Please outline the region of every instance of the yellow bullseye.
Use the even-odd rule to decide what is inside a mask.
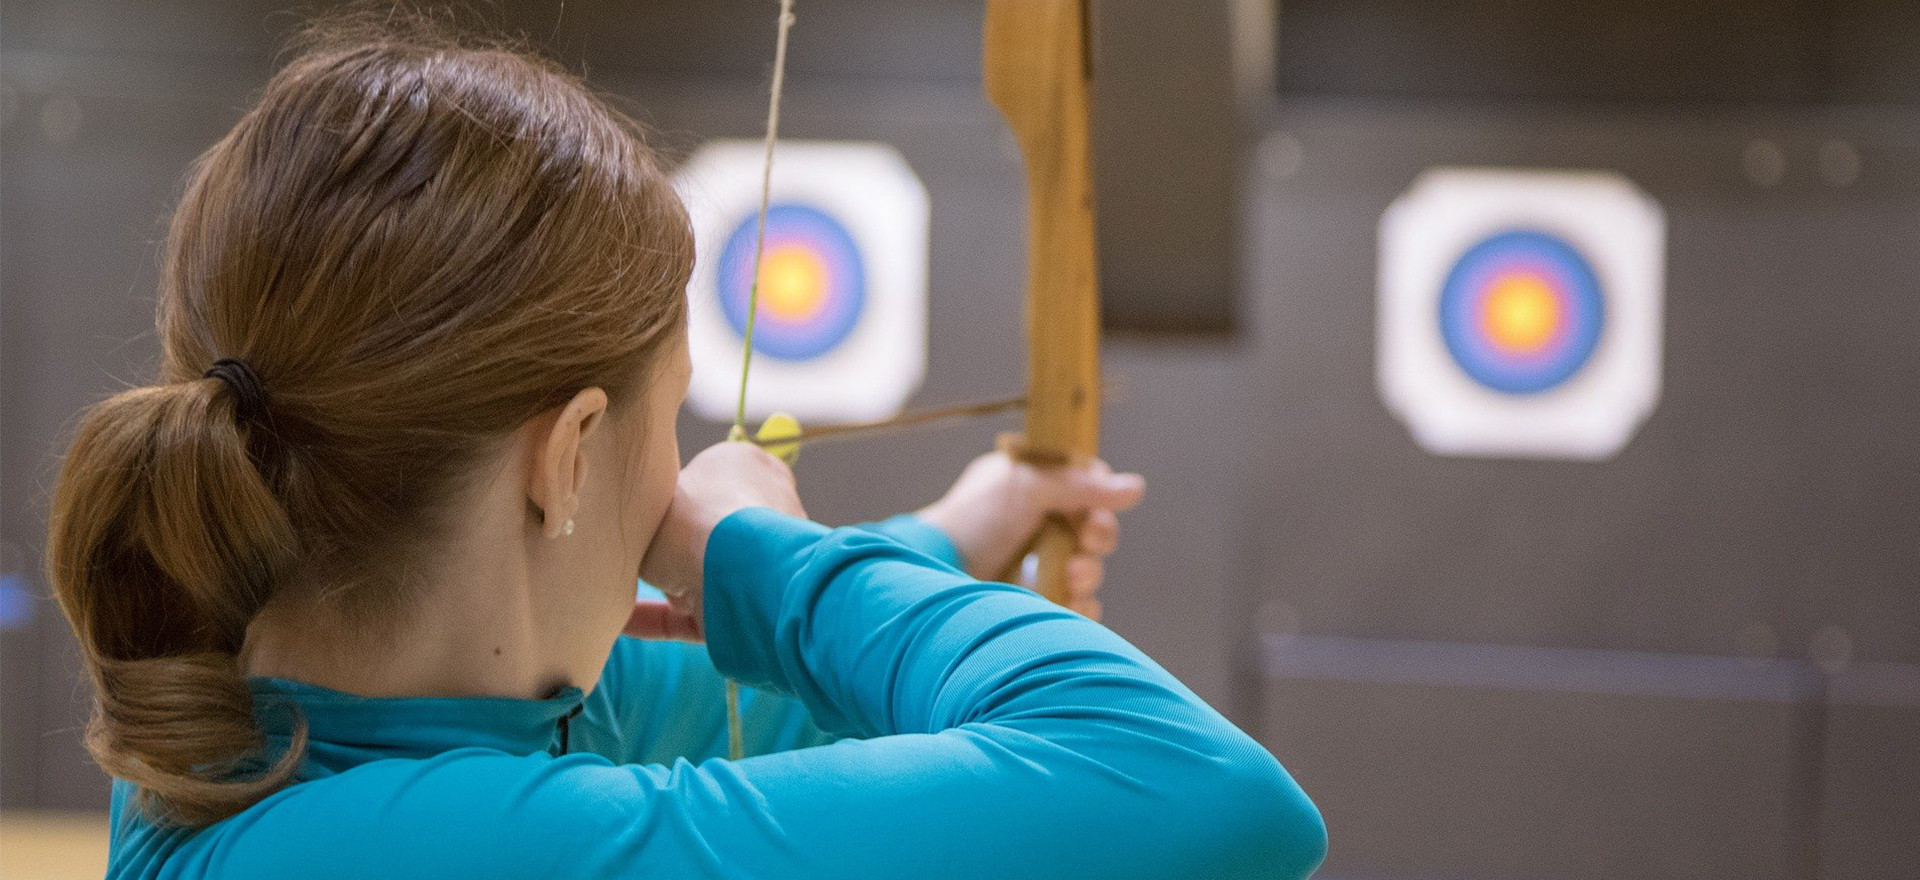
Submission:
[[[784,320],[798,322],[813,317],[824,305],[827,295],[827,269],[823,260],[810,249],[799,245],[780,245],[770,249],[763,258],[759,281],[762,304],[770,313]]]
[[[1523,353],[1539,352],[1549,344],[1563,323],[1562,306],[1547,281],[1535,274],[1510,274],[1497,279],[1485,300],[1481,320],[1481,329],[1494,346],[1503,351]]]

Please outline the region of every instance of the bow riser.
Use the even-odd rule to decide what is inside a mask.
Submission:
[[[1006,118],[1022,150],[1027,169],[1029,212],[1029,284],[1027,302],[1029,366],[1028,414],[1020,453],[1034,463],[1058,465],[1097,456],[1100,418],[1099,314],[1090,133],[1091,75],[1090,17],[1086,0],[988,0],[984,44],[984,80],[987,93]],[[1076,546],[1069,524],[1055,518],[1044,527],[1035,545],[1041,567],[1035,589],[1057,603],[1067,601],[1066,562]]]

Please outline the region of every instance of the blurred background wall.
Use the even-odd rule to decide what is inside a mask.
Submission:
[[[1097,0],[1096,157],[1109,373],[1123,390],[1107,413],[1106,457],[1149,476],[1150,494],[1109,568],[1106,621],[1272,748],[1324,809],[1332,836],[1325,876],[1351,878],[1897,878],[1920,870],[1920,291],[1920,6],[1903,0],[1308,0]],[[82,405],[152,374],[155,252],[189,160],[224,132],[270,72],[281,36],[299,20],[280,1],[5,0],[0,13],[0,620],[0,808],[100,808],[107,788],[78,743],[86,696],[69,636],[37,572],[47,489],[70,422]],[[1376,224],[1422,169],[1441,165],[1617,169],[1662,203],[1668,218],[1665,384],[1657,410],[1622,454],[1604,463],[1453,459],[1425,454],[1381,403],[1374,379]],[[969,0],[800,0],[783,136],[887,141],[902,150],[933,198],[929,406],[1011,393],[1022,379],[1022,167],[1002,123],[978,93],[980,3]],[[499,3],[490,18],[527,34],[635,110],[674,157],[712,137],[758,136],[774,21],[766,0]],[[799,473],[811,511],[836,523],[924,504],[1009,421],[808,451]],[[724,428],[687,418],[682,442],[704,446]]]

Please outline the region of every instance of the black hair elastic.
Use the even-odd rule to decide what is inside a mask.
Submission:
[[[258,375],[244,362],[237,359],[223,358],[214,362],[213,366],[203,373],[203,377],[219,378],[232,388],[236,396],[236,409],[242,419],[248,421],[258,421],[265,417],[267,400],[264,388]]]

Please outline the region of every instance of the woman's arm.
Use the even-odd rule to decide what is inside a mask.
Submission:
[[[725,678],[715,669],[705,644],[623,637],[618,640],[598,684],[572,728],[571,751],[600,754],[617,763],[670,764],[678,757],[696,761],[726,755]],[[802,702],[782,694],[744,686],[740,692],[743,744],[748,757],[823,744],[842,738],[820,730]],[[962,563],[957,548],[940,529],[909,513],[857,527],[880,534],[957,570]],[[637,599],[665,600],[664,594],[642,582]]]
[[[758,508],[728,516],[713,533],[707,551],[706,625],[715,666],[745,683],[793,694],[806,704],[822,729],[871,739],[752,759],[753,783],[790,839],[818,841],[766,866],[768,875],[804,876],[849,856],[856,876],[1282,877],[1307,875],[1324,855],[1324,828],[1315,809],[1277,760],[1144,654],[1108,629],[1019,588],[971,580],[888,541],[854,530],[835,531]]]
[[[705,644],[676,641],[646,640],[623,636],[618,640],[596,690],[589,694],[581,714],[571,724],[569,752],[598,754],[616,763],[670,764],[681,757],[694,762],[727,755],[725,678],[715,669]],[[740,691],[743,744],[748,756],[824,744],[840,738],[818,729],[804,705],[789,696],[744,686]]]
[[[289,789],[225,830],[196,841],[195,864],[209,876],[339,877],[442,876],[821,878],[1263,878],[1304,878],[1324,856],[1324,829],[1316,809],[1274,758],[1137,649],[1099,624],[1016,587],[974,581],[870,531],[826,528],[754,507],[729,515],[713,532],[706,551],[704,623],[718,670],[802,701],[825,730],[864,738],[745,759],[618,766],[597,755],[514,756],[468,748],[421,761],[382,761]]]
[[[921,516],[913,514],[900,514],[878,522],[861,524],[857,528],[878,533],[943,564],[958,572],[966,569],[960,550],[952,538],[943,530]]]

